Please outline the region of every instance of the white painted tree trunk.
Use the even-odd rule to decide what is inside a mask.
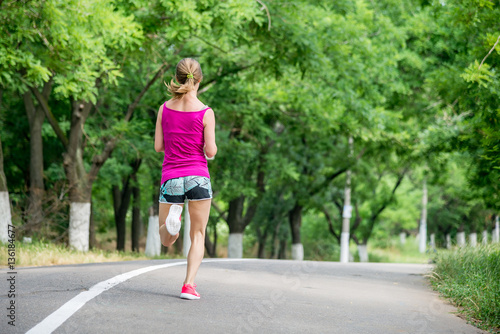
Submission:
[[[9,195],[8,191],[1,191],[0,194],[0,241],[4,243],[8,242],[8,229],[12,222],[11,219],[11,215]]]
[[[368,262],[369,260],[368,252],[367,249],[367,245],[357,245],[358,253],[359,254],[360,262]]]
[[[477,233],[471,233],[469,236],[469,242],[470,246],[475,247],[477,246]]]
[[[427,192],[426,179],[424,178],[423,184],[423,188],[422,207],[421,220],[419,234],[419,249],[420,253],[425,253],[426,249],[427,237],[427,203],[428,201],[427,196]]]
[[[435,233],[431,233],[430,236],[430,247],[431,249],[435,249]]]
[[[159,215],[150,215],[148,221],[147,237],[146,241],[145,254],[150,257],[159,256],[161,253],[161,241],[159,231]]]
[[[496,243],[500,242],[500,228],[499,217],[497,214],[496,218],[495,227],[493,231],[492,240],[492,242]]]
[[[488,244],[488,234],[487,230],[483,230],[482,235],[482,244],[484,245]]]
[[[400,241],[401,245],[405,245],[406,243],[406,234],[405,232],[401,232],[399,236],[400,236]]]
[[[457,246],[461,247],[465,246],[466,242],[465,236],[465,232],[458,232],[457,235]]]
[[[349,262],[354,262],[354,256],[350,251],[349,254]]]
[[[242,258],[243,254],[243,234],[241,233],[231,233],[229,234],[228,243],[228,258]]]
[[[349,169],[346,173],[345,185],[344,192],[344,208],[342,212],[342,232],[340,236],[340,262],[345,263],[349,262],[349,246],[351,219],[352,214],[351,195],[351,170]],[[350,135],[349,138],[349,157],[352,157],[353,153],[353,145],[354,141]]]
[[[184,220],[183,241],[183,255],[187,257],[191,246],[190,227],[189,203],[187,199],[184,206]]]
[[[451,249],[452,246],[451,241],[451,236],[448,232],[448,234],[446,234],[446,247],[447,249]]]
[[[298,243],[296,244],[292,244],[292,259],[295,260],[302,261],[304,258],[304,254],[303,245],[302,243]]]
[[[342,232],[341,235],[341,248],[340,261],[341,263],[345,263],[349,262],[349,240],[350,236],[349,232]]]
[[[69,237],[69,246],[74,249],[81,251],[87,252],[89,249],[89,235],[90,217],[91,203],[82,203],[72,202],[70,205],[70,214]]]

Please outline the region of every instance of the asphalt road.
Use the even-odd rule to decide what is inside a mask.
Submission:
[[[8,298],[11,287],[7,270],[2,270],[1,301],[4,314],[0,324],[0,333],[120,333],[394,333],[483,333],[454,314],[456,310],[438,297],[429,287],[424,275],[432,269],[429,265],[396,264],[309,262],[266,260],[246,260],[226,261],[222,259],[203,263],[197,277],[198,290],[202,298],[196,302],[179,299],[180,290],[185,273],[185,260],[163,260],[26,268],[18,268],[14,284],[16,298]],[[8,324],[9,302],[15,300],[15,327]]]

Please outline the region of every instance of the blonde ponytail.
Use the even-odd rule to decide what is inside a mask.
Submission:
[[[170,83],[166,85],[173,99],[178,99],[183,97],[187,93],[194,90],[196,83],[201,82],[202,76],[203,78],[200,64],[195,60],[191,58],[184,58],[177,64],[176,69],[176,73],[175,78],[177,81],[176,83],[173,78]]]

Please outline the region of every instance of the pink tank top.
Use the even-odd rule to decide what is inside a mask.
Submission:
[[[165,154],[162,169],[162,184],[169,179],[187,176],[201,176],[210,178],[206,159],[203,151],[204,143],[204,131],[203,118],[205,113],[209,108],[193,112],[178,111],[168,108],[164,103],[162,117],[162,130],[163,128]]]

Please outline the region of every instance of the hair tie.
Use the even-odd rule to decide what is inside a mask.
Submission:
[[[194,79],[194,75],[192,73],[188,73],[187,76],[187,78]]]

